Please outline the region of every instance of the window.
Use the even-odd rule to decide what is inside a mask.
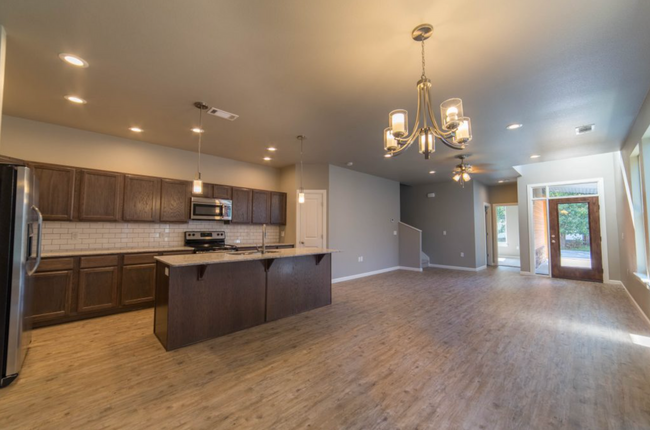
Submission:
[[[583,196],[598,195],[598,184],[595,182],[591,183],[585,183],[573,184],[561,185],[549,186],[549,197],[553,198],[564,197],[574,197]]]
[[[635,233],[635,240],[637,271],[641,276],[647,276],[646,227],[644,193],[644,189],[641,154],[640,146],[637,145],[630,157],[630,169],[633,213],[633,222]]]
[[[497,236],[497,241],[500,246],[507,246],[507,230],[506,225],[507,221],[506,216],[506,206],[496,206],[496,214]]]

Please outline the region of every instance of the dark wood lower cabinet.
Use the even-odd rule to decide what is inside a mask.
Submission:
[[[80,313],[101,310],[117,306],[118,267],[101,267],[103,268],[80,269],[79,276],[78,298],[77,311]]]
[[[121,297],[121,304],[126,306],[131,305],[135,305],[149,302],[153,303],[154,297],[155,280],[156,266],[154,262],[150,264],[144,264],[124,266],[122,270]]]
[[[33,298],[30,315],[33,323],[37,323],[59,319],[70,315],[71,307],[73,280],[73,270],[64,270],[42,273],[36,273],[33,277]]]

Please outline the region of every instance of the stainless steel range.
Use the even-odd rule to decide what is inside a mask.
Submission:
[[[224,231],[187,231],[185,234],[185,246],[194,248],[194,253],[222,252],[231,251],[237,251],[238,249],[235,245],[226,245],[226,236]]]

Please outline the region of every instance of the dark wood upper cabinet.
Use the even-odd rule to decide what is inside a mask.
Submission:
[[[267,191],[255,190],[254,189],[252,199],[252,224],[270,224],[271,193]]]
[[[276,225],[286,225],[286,205],[287,197],[286,193],[278,192],[271,192],[270,220],[270,223]]]
[[[43,215],[43,220],[64,221],[69,221],[73,219],[73,210],[75,179],[76,169],[67,167],[37,164],[32,166],[36,177],[39,183],[39,208]]]
[[[123,216],[123,221],[132,221],[153,222],[158,221],[160,210],[161,181],[157,178],[129,175],[125,175],[124,180],[124,193]]]
[[[204,182],[202,188],[202,192],[200,193],[194,193],[193,188],[192,189],[192,196],[195,197],[213,198],[213,191],[214,185],[212,184],[208,184]]]
[[[253,193],[251,189],[239,188],[233,187],[232,192],[232,202],[233,206],[231,223],[245,223],[250,224],[252,220],[252,197]]]
[[[80,170],[79,201],[79,219],[83,221],[120,221],[123,184],[124,175],[116,173],[87,170]]]
[[[191,190],[192,184],[186,181],[181,181],[166,179],[162,179],[161,188],[160,217],[160,222],[187,222],[189,218],[189,211]]]
[[[223,199],[232,200],[232,187],[223,185],[213,185],[213,198],[218,199]]]

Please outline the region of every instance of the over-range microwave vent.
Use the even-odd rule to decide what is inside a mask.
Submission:
[[[232,121],[236,120],[239,116],[235,114],[222,110],[212,107],[211,106],[208,110],[208,114],[209,114],[223,118]]]
[[[594,131],[595,127],[595,125],[593,124],[588,124],[590,125],[586,125],[580,126],[575,128],[577,136],[578,135],[579,135],[587,133]]]

